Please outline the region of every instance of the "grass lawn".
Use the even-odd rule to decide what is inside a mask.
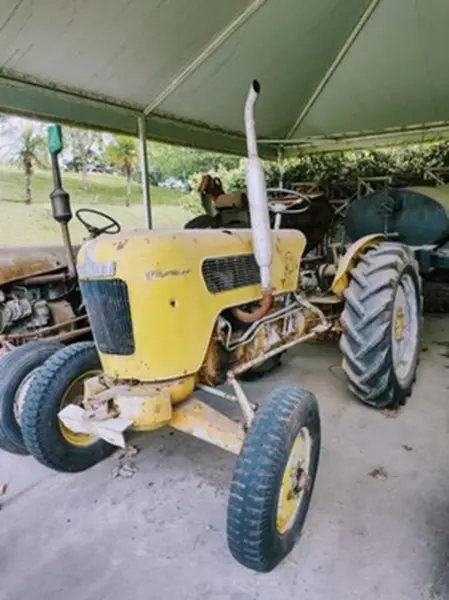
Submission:
[[[49,195],[53,188],[51,172],[37,172],[33,177],[33,203],[29,205],[24,204],[24,179],[21,171],[8,168],[0,168],[0,244],[28,245],[60,243],[61,239],[58,226],[52,218]],[[66,190],[70,193],[73,212],[80,207],[92,207],[111,215],[121,223],[123,229],[141,228],[144,224],[141,200],[140,186],[134,183],[132,187],[132,205],[128,209],[125,205],[125,181],[123,177],[101,174],[88,174],[89,190],[84,190],[80,176],[72,173],[63,173],[63,183]],[[158,228],[180,228],[192,217],[181,205],[182,194],[174,190],[159,188],[151,188],[154,226]],[[70,225],[74,242],[79,242],[85,235],[85,229],[74,217]]]

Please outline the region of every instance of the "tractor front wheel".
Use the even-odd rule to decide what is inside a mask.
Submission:
[[[343,356],[342,367],[347,377],[350,390],[364,403],[379,409],[394,408],[404,404],[411,393],[419,361],[422,312],[421,285],[418,266],[411,250],[407,247],[396,243],[385,242],[364,254],[351,274],[351,282],[345,294],[345,305],[341,318],[343,332],[340,341],[340,346]]]
[[[63,347],[60,342],[49,340],[33,341],[12,350],[0,361],[0,448],[11,453],[24,455],[29,454],[24,444],[20,424],[20,416],[25,396],[32,379],[40,368],[50,356]]]
[[[63,425],[58,416],[59,411],[69,404],[81,404],[83,397],[83,381],[96,375],[101,371],[101,365],[94,342],[78,342],[53,354],[39,370],[31,383],[27,393],[21,415],[21,425],[24,442],[28,452],[44,465],[57,471],[66,472],[79,472],[93,466],[111,453],[114,447],[106,442],[91,435],[74,433]]]
[[[289,387],[275,390],[258,410],[239,455],[231,485],[228,507],[227,532],[229,548],[235,559],[247,568],[259,572],[270,572],[291,550],[301,531],[307,514],[318,466],[320,450],[320,421],[317,401],[314,395],[302,389]]]

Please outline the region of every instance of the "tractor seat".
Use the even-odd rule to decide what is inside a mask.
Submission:
[[[247,199],[246,195],[242,192],[236,192],[234,193],[225,193],[220,195],[214,199],[215,206],[218,210],[232,208],[236,208],[241,209],[247,207]]]

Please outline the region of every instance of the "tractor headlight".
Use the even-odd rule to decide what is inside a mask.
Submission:
[[[80,278],[91,278],[114,277],[116,273],[116,261],[101,262],[90,260],[86,257],[86,261],[83,263],[78,265],[78,274]]]

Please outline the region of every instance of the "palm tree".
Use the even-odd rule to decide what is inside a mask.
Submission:
[[[138,163],[138,156],[136,142],[134,139],[126,136],[116,136],[112,142],[108,146],[106,152],[108,160],[112,165],[117,167],[124,175],[126,179],[126,206],[129,207],[131,203],[131,181],[132,175]]]
[[[3,147],[11,163],[22,168],[25,176],[25,200],[26,204],[31,204],[32,200],[32,177],[35,167],[45,167],[46,153],[46,142],[40,126],[27,122],[18,121],[17,123],[9,126],[4,130],[4,134],[8,141]]]

